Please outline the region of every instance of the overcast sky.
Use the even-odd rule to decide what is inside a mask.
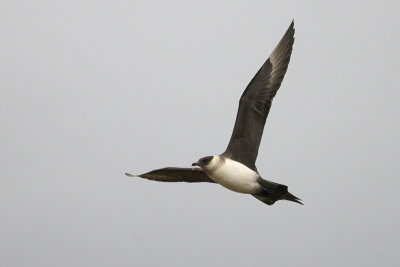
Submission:
[[[400,58],[399,1],[226,1],[43,1],[15,1],[1,0],[0,8],[0,266],[398,266],[400,262],[399,152],[400,148],[399,68]],[[216,184],[167,184],[126,177],[123,172],[140,173],[167,166],[187,167],[199,157],[223,153],[231,134],[241,93],[283,35],[293,18],[295,19],[296,37],[291,62],[268,118],[257,162],[258,171],[264,178],[288,185],[290,192],[304,200],[305,206],[283,200],[270,207],[250,196],[232,192]]]

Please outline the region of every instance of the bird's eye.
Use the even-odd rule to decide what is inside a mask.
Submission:
[[[205,165],[209,164],[212,158],[213,157],[206,157],[208,158],[204,158],[202,161],[203,164]]]

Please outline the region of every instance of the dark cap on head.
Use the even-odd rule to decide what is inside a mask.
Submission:
[[[205,166],[209,164],[209,163],[213,158],[213,156],[208,156],[201,158],[196,162],[191,165],[193,166]]]

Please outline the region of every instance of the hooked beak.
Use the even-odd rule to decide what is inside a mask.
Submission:
[[[196,163],[192,163],[192,166],[199,166],[198,162],[194,162]]]

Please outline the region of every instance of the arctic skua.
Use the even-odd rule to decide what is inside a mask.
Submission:
[[[290,60],[294,39],[294,24],[293,20],[286,32],[269,57],[250,82],[241,96],[234,128],[226,151],[219,155],[203,157],[193,164],[194,168],[181,168],[171,167],[154,170],[137,176],[126,173],[127,176],[145,178],[150,180],[166,182],[201,182],[218,183],[226,188],[239,193],[249,194],[269,205],[273,205],[277,200],[287,200],[302,204],[300,199],[288,192],[288,186],[263,179],[258,172],[255,164],[264,127],[273,99],[279,88],[286,72]]]

